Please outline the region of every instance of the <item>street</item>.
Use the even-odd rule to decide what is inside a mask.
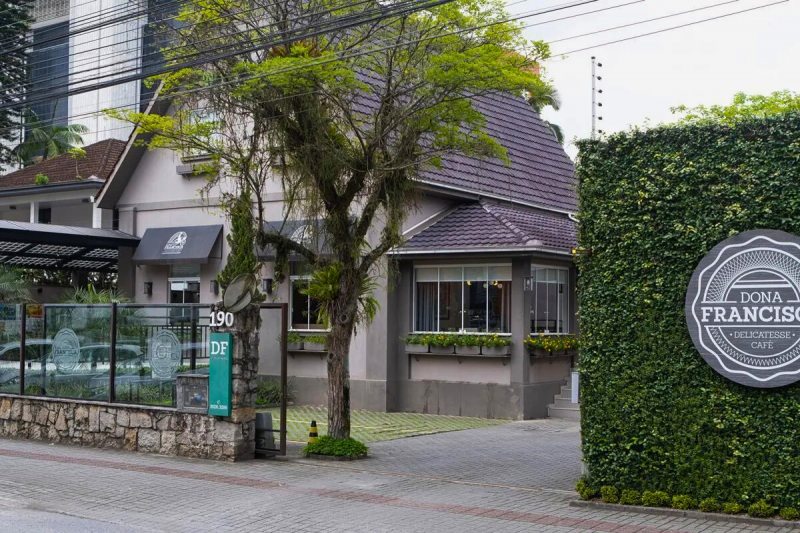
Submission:
[[[545,531],[694,532],[767,531],[762,528],[737,524],[572,508],[567,503],[576,497],[571,489],[580,472],[578,423],[560,420],[534,420],[478,429],[387,441],[372,445],[370,459],[356,462],[327,462],[299,459],[296,454],[287,459],[237,463],[220,463],[0,439],[0,532],[195,532],[199,531],[366,532],[478,531],[483,532]]]

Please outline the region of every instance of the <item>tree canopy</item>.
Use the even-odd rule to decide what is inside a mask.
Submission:
[[[327,327],[329,434],[339,439],[349,436],[349,381],[347,363],[351,338],[377,311],[372,289],[387,269],[384,254],[403,243],[402,224],[415,202],[415,180],[426,167],[439,165],[443,157],[456,153],[474,157],[505,159],[505,149],[484,131],[485,119],[473,102],[484,96],[505,93],[518,97],[547,93],[537,65],[550,54],[546,43],[525,41],[518,23],[510,22],[500,0],[459,0],[414,12],[400,9],[410,3],[339,0],[201,0],[184,5],[175,37],[163,52],[176,70],[161,77],[161,96],[173,99],[173,112],[162,116],[112,112],[136,124],[139,130],[151,134],[150,147],[207,155],[209,163],[197,171],[208,176],[203,194],[221,198],[222,208],[232,212],[242,191],[251,192],[255,203],[254,223],[258,244],[276,250],[276,281],[286,276],[288,253],[300,255],[309,263],[313,272],[308,294],[320,302]],[[283,220],[319,220],[326,250],[264,226],[271,213],[268,193],[281,193]],[[248,53],[219,59],[221,50],[249,49]],[[197,66],[185,67],[192,58],[209,58]],[[369,19],[366,23],[344,25],[344,21]],[[272,46],[276,39],[292,42]]]
[[[0,0],[0,25],[3,29],[2,41],[4,50],[11,50],[0,54],[0,100],[7,101],[21,94],[27,81],[26,56],[25,46],[27,42],[27,36],[33,19],[30,12],[32,3],[28,0]],[[0,110],[0,165],[13,163],[17,161],[16,156],[10,151],[19,139],[21,131],[22,114],[18,110]]]
[[[786,90],[774,92],[768,95],[748,95],[742,92],[735,94],[732,103],[728,105],[698,106],[693,108],[681,106],[670,109],[673,113],[682,115],[678,123],[721,123],[732,125],[741,120],[753,118],[761,118],[789,112],[800,112],[800,94]]]

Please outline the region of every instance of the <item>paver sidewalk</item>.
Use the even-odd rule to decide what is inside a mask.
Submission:
[[[337,532],[433,532],[449,530],[463,532],[534,532],[614,531],[619,533],[704,532],[757,531],[755,527],[702,521],[575,508],[567,506],[574,493],[561,489],[571,485],[580,466],[564,462],[577,460],[578,440],[577,425],[560,421],[528,421],[487,428],[378,443],[373,446],[374,458],[347,464],[290,460],[273,460],[230,464],[47,445],[22,441],[0,440],[0,501],[6,507],[29,508],[148,531],[171,532],[224,531]],[[5,530],[0,513],[0,532]]]

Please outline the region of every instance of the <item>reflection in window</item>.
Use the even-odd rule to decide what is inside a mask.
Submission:
[[[568,309],[567,270],[559,268],[532,266],[532,284],[533,294],[530,313],[531,321],[531,332],[549,334],[568,333]]]
[[[415,282],[414,327],[415,331],[469,332],[492,332],[505,333],[510,332],[509,316],[510,312],[511,266],[467,266],[463,267],[420,267],[415,270]]]

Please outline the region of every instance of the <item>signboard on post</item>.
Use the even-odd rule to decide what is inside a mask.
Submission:
[[[233,339],[231,333],[211,333],[209,351],[210,356],[209,385],[208,414],[215,416],[231,416],[232,400],[232,351]]]
[[[700,263],[691,280],[686,298],[686,317],[691,337],[698,351],[712,368],[730,380],[745,386],[764,388],[785,386],[800,380],[800,238],[774,229],[742,232],[717,244]]]

